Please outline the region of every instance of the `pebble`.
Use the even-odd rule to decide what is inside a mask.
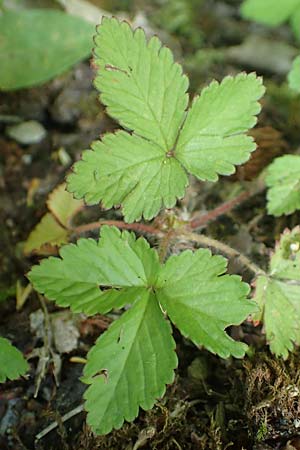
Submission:
[[[45,137],[47,132],[43,126],[39,122],[32,120],[24,122],[19,124],[8,126],[5,131],[7,136],[21,144],[28,145],[32,144],[36,144],[42,141]]]

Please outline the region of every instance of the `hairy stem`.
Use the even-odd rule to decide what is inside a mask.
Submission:
[[[248,191],[244,191],[234,198],[224,203],[212,210],[195,219],[191,220],[190,225],[190,229],[196,229],[202,226],[206,225],[211,221],[219,217],[220,216],[229,212],[238,205],[252,196],[252,192]]]
[[[99,228],[104,225],[115,226],[120,229],[125,229],[132,230],[144,233],[148,233],[162,236],[164,233],[160,230],[150,225],[139,223],[126,223],[122,221],[114,220],[101,220],[103,221],[93,222],[89,223],[78,226],[72,229],[73,233],[80,234],[89,231],[95,230]]]
[[[257,178],[254,185],[250,185],[253,187],[247,191],[242,192],[234,198],[224,203],[212,210],[195,219],[192,219],[189,225],[190,229],[194,230],[198,228],[206,226],[209,222],[216,219],[222,215],[226,214],[239,205],[253,196],[261,192],[265,189],[265,185],[262,178]]]
[[[260,275],[265,274],[264,270],[262,269],[254,263],[247,257],[228,245],[207,236],[201,234],[201,235],[194,233],[190,232],[186,232],[178,236],[197,243],[201,246],[204,246],[218,251],[226,256],[230,259],[234,259],[238,260],[241,264],[256,276]]]

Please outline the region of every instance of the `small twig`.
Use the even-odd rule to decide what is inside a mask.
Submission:
[[[228,245],[209,237],[202,234],[201,235],[187,232],[179,236],[186,239],[197,243],[202,246],[208,247],[212,249],[216,250],[225,255],[230,259],[237,259],[239,262],[256,276],[260,275],[265,274],[264,270],[262,269],[254,263],[247,257]]]
[[[80,405],[75,408],[64,415],[62,416],[61,421],[63,423],[76,415],[80,413],[84,410],[84,406],[82,405]],[[59,425],[57,421],[55,421],[52,423],[47,427],[46,428],[36,435],[35,439],[38,440],[42,439],[45,436],[50,432],[58,427]]]
[[[71,230],[77,234],[80,234],[89,231],[95,230],[99,228],[104,225],[116,226],[117,228],[122,229],[134,230],[135,231],[157,235],[163,235],[162,231],[150,225],[139,223],[126,223],[122,221],[114,220],[102,220],[104,221],[93,222],[76,227]]]

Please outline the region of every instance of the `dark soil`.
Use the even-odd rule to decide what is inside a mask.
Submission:
[[[0,335],[7,337],[27,356],[34,354],[30,362],[30,373],[22,379],[2,385],[0,389],[0,450],[29,450],[91,450],[98,449],[121,450],[153,449],[254,450],[300,450],[300,354],[297,348],[286,362],[270,355],[262,329],[249,323],[230,329],[231,335],[247,342],[251,349],[243,361],[233,359],[222,360],[185,340],[174,330],[180,363],[174,384],[168,387],[166,394],[151,411],[140,413],[138,419],[105,437],[95,437],[85,424],[85,412],[79,412],[64,422],[63,416],[81,405],[85,386],[79,381],[83,364],[70,361],[71,357],[84,357],[98,335],[106,329],[113,317],[72,317],[79,334],[78,346],[70,353],[59,354],[61,366],[56,380],[52,344],[46,345],[45,332],[34,332],[31,323],[39,309],[51,317],[60,310],[49,301],[41,302],[36,293],[31,292],[22,308],[16,312],[16,283],[26,286],[26,273],[40,256],[24,257],[22,243],[46,211],[46,198],[55,186],[63,181],[71,166],[93,139],[116,126],[105,114],[92,83],[94,72],[86,60],[66,74],[41,87],[10,93],[0,93]],[[254,183],[261,170],[277,155],[298,152],[300,120],[300,99],[291,96],[285,86],[286,73],[271,62],[257,59],[255,49],[245,62],[242,49],[234,58],[228,49],[239,46],[253,35],[270,43],[269,55],[279,58],[273,45],[282,42],[294,48],[297,44],[288,26],[273,30],[243,21],[238,12],[240,0],[195,0],[112,2],[107,1],[98,3],[115,12],[126,9],[131,18],[138,12],[145,14],[149,24],[172,49],[190,77],[192,93],[196,93],[213,78],[220,79],[228,74],[254,70],[263,77],[268,88],[259,122],[254,132],[259,147],[253,160],[233,178],[221,179],[217,184],[205,184],[192,180],[186,198],[177,205],[177,213],[200,214],[219,205],[231,196],[237,184]],[[300,213],[276,219],[266,213],[265,193],[261,192],[225,215],[218,218],[205,229],[205,233],[229,244],[250,257],[258,264],[266,267],[269,251],[284,229],[299,224]],[[47,135],[39,144],[21,145],[7,137],[5,116],[17,116],[24,120],[35,119],[45,127]],[[85,209],[76,219],[80,224],[95,220],[122,218],[120,211],[103,211],[98,206]],[[230,270],[241,274],[248,283],[252,276],[232,260]],[[186,19],[177,28],[174,24],[178,13],[175,4],[185,12]],[[41,372],[42,349],[51,360]],[[55,421],[57,427],[40,438],[39,433]],[[62,147],[69,158],[66,163],[60,156]],[[34,396],[36,384],[40,383],[38,394]],[[169,252],[179,250],[174,243]],[[96,238],[97,231],[86,234]],[[156,240],[147,236],[155,246]]]

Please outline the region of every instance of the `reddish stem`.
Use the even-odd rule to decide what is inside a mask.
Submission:
[[[196,229],[206,224],[222,215],[226,214],[242,202],[246,200],[252,196],[254,192],[248,191],[243,192],[233,199],[226,202],[216,208],[201,216],[192,220],[189,225],[191,229]]]
[[[78,234],[97,229],[104,225],[115,226],[120,229],[125,229],[132,230],[144,233],[148,233],[156,235],[161,235],[162,231],[150,225],[139,223],[126,223],[122,221],[114,220],[102,220],[104,221],[92,222],[87,224],[81,225],[73,229],[72,231]]]

